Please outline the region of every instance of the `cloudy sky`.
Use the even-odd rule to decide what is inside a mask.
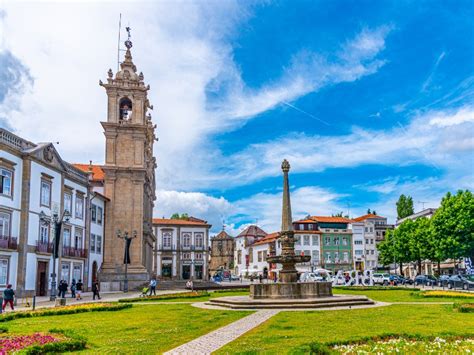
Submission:
[[[89,2],[69,4],[5,1],[0,9],[0,125],[33,142],[59,141],[58,150],[67,161],[103,163],[104,139],[100,121],[106,121],[106,95],[97,82],[105,79],[109,68],[116,71],[118,20],[121,12],[123,25],[131,25],[134,62],[151,86],[150,97],[159,140],[155,145],[155,155],[158,161],[156,215],[169,217],[173,212],[187,213],[210,221],[218,232],[224,220],[232,234],[248,224],[256,222],[269,232],[279,229],[281,201],[281,160],[286,157],[292,165],[290,178],[294,219],[308,215],[329,215],[343,211],[352,217],[363,214],[370,208],[394,221],[396,216],[395,203],[401,193],[412,195],[417,209],[436,206],[447,191],[474,187],[474,33],[472,22],[474,11],[471,1],[252,1],[238,2],[226,1]]]

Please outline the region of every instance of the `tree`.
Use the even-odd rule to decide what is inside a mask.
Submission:
[[[189,217],[187,213],[184,213],[180,215],[179,213],[175,213],[169,218],[174,219],[179,219],[184,220],[189,219]]]
[[[377,248],[379,252],[379,259],[383,265],[388,265],[394,263],[399,264],[400,274],[403,274],[403,263],[411,262],[411,255],[408,246],[412,228],[413,230],[413,221],[410,220],[403,223],[396,230],[387,230],[384,240],[379,244]]]
[[[401,219],[411,215],[414,214],[413,201],[411,196],[405,196],[403,193],[399,198],[398,202],[396,203],[397,209],[397,219]]]
[[[370,208],[367,210],[367,214],[371,214],[371,210]]]
[[[441,205],[432,218],[433,232],[438,240],[437,249],[437,255],[443,259],[449,258],[456,259],[464,257],[469,257],[474,258],[474,197],[471,191],[467,190],[463,191],[459,190],[455,196],[448,192],[441,202]]]
[[[372,212],[373,215],[377,215],[376,211],[374,209]]]
[[[432,248],[432,231],[431,226],[430,219],[424,217],[417,219],[411,224],[409,234],[408,246],[410,253],[410,261],[414,261],[417,262],[418,270],[418,274],[422,274],[422,261],[426,259],[432,259],[434,255]],[[409,221],[406,221],[401,224],[403,224]]]

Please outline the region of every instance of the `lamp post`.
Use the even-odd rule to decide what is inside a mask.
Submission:
[[[58,259],[60,246],[61,236],[61,230],[63,222],[68,222],[71,216],[69,210],[64,210],[60,217],[57,211],[53,211],[52,216],[48,216],[42,211],[40,212],[39,217],[41,223],[48,226],[52,225],[54,238],[53,241],[53,272],[51,276],[51,286],[50,301],[54,301],[56,298],[56,259]],[[58,273],[59,271],[59,265],[58,267]]]
[[[124,232],[123,236],[121,230],[119,230],[121,229],[117,230],[117,237],[121,239],[124,239],[124,255],[125,273],[123,290],[125,294],[126,293],[128,292],[128,265],[130,262],[130,256],[129,252],[130,246],[132,240],[137,237],[137,232],[135,229],[133,232],[133,236],[130,237],[128,231],[124,231]]]

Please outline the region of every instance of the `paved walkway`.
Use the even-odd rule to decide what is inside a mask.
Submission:
[[[165,355],[188,354],[210,354],[239,337],[245,333],[258,326],[279,312],[279,310],[261,310],[228,325],[218,329],[164,353]]]

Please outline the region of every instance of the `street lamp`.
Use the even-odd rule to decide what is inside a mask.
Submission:
[[[130,255],[129,251],[131,242],[133,239],[137,237],[137,232],[135,229],[133,232],[133,236],[130,237],[128,231],[124,231],[124,235],[122,235],[122,233],[120,229],[116,232],[117,237],[121,239],[124,239],[125,243],[124,244],[124,257],[125,273],[124,284],[123,289],[124,293],[128,292],[128,264],[130,264]]]
[[[56,298],[56,259],[58,259],[61,236],[61,230],[63,221],[69,222],[71,216],[69,210],[64,210],[60,217],[58,212],[54,211],[51,216],[47,216],[44,211],[40,211],[39,217],[40,221],[43,225],[52,226],[54,239],[53,240],[53,272],[51,276],[51,286],[50,301],[54,301]]]

